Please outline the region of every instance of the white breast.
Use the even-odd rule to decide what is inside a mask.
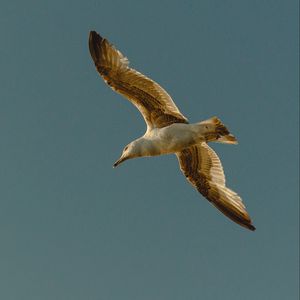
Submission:
[[[175,153],[196,143],[197,141],[197,135],[193,124],[188,124],[176,123],[169,126],[162,128],[156,128],[146,133],[144,137],[149,143],[149,148],[153,154],[151,155],[158,155],[162,154]]]

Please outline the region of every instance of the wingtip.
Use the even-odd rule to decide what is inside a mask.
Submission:
[[[249,230],[254,231],[256,230],[256,227],[251,224],[250,223],[247,227]]]
[[[248,214],[247,213],[247,218],[242,218],[234,219],[232,218],[233,221],[245,228],[250,230],[251,231],[255,231],[256,229],[256,228],[252,223],[250,218]]]
[[[95,31],[93,30],[92,29],[89,33],[89,40],[92,41],[98,41],[96,40],[102,41],[104,38],[99,34]]]
[[[251,231],[255,231],[256,229],[256,228],[253,224],[252,226],[251,219],[249,223],[249,220],[245,220],[244,218],[244,220],[232,218],[228,215],[226,215],[230,218],[236,223],[245,228]]]
[[[98,34],[97,33],[97,32],[93,30],[92,29],[89,33],[89,35],[90,37]]]
[[[240,221],[232,220],[234,221],[243,227],[250,230],[251,231],[255,231],[256,229],[256,228],[252,223],[250,218],[247,220],[238,220]]]
[[[103,39],[96,31],[90,31],[89,36],[89,43],[88,41],[90,53],[95,63],[96,63],[98,55],[99,55],[99,51],[100,45]]]
[[[97,33],[94,31],[90,31],[89,34],[89,42],[93,40],[93,38]]]

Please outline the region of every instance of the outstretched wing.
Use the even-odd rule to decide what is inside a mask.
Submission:
[[[225,186],[225,178],[222,165],[217,155],[206,143],[202,143],[202,144],[185,149],[177,154],[181,170],[192,185],[206,198],[217,208],[224,214],[235,222],[253,231],[255,228],[252,224],[251,220],[241,199],[236,193]]]
[[[167,92],[155,82],[144,75],[133,69],[129,68],[129,62],[126,57],[105,39],[95,32],[91,30],[89,38],[89,49],[97,70],[108,85],[110,85],[112,89],[123,95],[137,107],[145,119],[148,128],[161,128],[169,125],[173,123],[187,123],[187,119],[182,115]]]

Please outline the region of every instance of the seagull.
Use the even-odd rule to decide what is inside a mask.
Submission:
[[[114,168],[129,159],[167,154],[175,154],[179,162],[180,169],[190,183],[210,202],[225,215],[238,224],[253,231],[255,229],[240,196],[225,185],[225,177],[221,161],[213,149],[208,146],[207,142],[218,142],[228,144],[237,144],[236,138],[231,134],[223,123],[216,117],[198,123],[190,124],[187,119],[179,110],[168,93],[157,83],[139,72],[129,67],[129,60],[107,40],[92,30],[89,35],[89,50],[97,70],[106,83],[115,91],[127,98],[141,113],[147,125],[147,129],[144,135],[128,144],[124,149],[120,158],[114,164]]]

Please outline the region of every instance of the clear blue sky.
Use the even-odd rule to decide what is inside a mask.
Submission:
[[[1,43],[0,52],[0,142],[0,183],[0,298],[7,300],[77,300],[82,299],[121,300],[233,300],[298,299],[298,225],[298,163],[299,132],[298,105],[299,98],[298,23],[298,1],[257,0],[203,1],[14,1],[2,0],[0,6]],[[239,146],[212,145],[222,159],[229,186],[241,195],[257,228],[257,232],[250,232],[225,218],[188,184],[179,169],[175,155],[129,161],[115,170],[112,165],[128,142],[144,133],[145,124],[138,111],[128,102],[108,88],[98,76],[88,52],[87,39],[90,30],[96,30],[116,45],[130,60],[132,66],[160,83],[172,96],[181,111],[194,123],[218,115],[239,139]]]

